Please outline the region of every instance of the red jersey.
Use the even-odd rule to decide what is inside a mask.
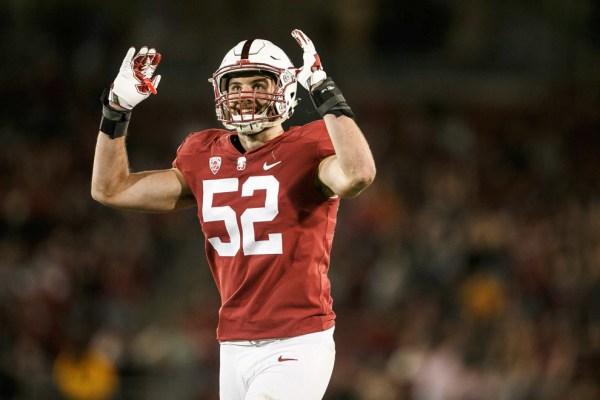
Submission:
[[[198,205],[198,216],[205,238],[206,256],[221,297],[217,335],[218,340],[248,340],[289,337],[325,330],[334,326],[334,318],[328,273],[331,249],[339,202],[339,198],[327,198],[314,186],[319,161],[335,153],[323,120],[319,120],[300,127],[294,127],[258,148],[242,154],[231,142],[236,133],[219,129],[212,129],[190,134],[179,148],[173,165],[180,170],[194,194]]]

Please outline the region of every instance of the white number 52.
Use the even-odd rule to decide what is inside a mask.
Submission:
[[[269,233],[267,240],[255,240],[254,223],[272,221],[278,213],[278,201],[279,183],[274,176],[255,176],[247,179],[242,185],[241,196],[246,197],[252,196],[256,190],[265,190],[266,194],[264,207],[246,209],[240,216],[240,226],[238,226],[236,212],[229,206],[213,206],[214,195],[219,193],[238,192],[239,188],[239,178],[233,178],[210,180],[203,181],[202,215],[205,222],[223,221],[230,239],[227,243],[216,237],[207,238],[220,256],[236,256],[241,246],[245,255],[282,254],[282,233]]]

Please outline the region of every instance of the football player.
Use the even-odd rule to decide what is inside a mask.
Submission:
[[[373,156],[348,104],[336,84],[325,72],[312,42],[301,30],[295,30],[291,33],[303,50],[303,67],[296,69],[282,50],[267,40],[253,39],[242,41],[229,51],[212,77],[217,118],[227,129],[212,129],[191,133],[179,147],[171,169],[130,173],[125,139],[132,109],[157,89],[161,75],[154,75],[161,58],[155,49],[144,47],[136,54],[134,48],[129,49],[114,83],[102,96],[103,110],[95,154],[92,179],[92,197],[103,204],[122,209],[166,212],[196,205],[205,241],[206,256],[221,297],[217,337],[221,347],[220,396],[224,399],[322,399],[333,370],[335,351],[333,335],[335,320],[328,276],[330,253],[340,198],[355,197],[373,182],[376,171]],[[293,114],[299,83],[308,91],[321,119],[285,130],[281,125]]]

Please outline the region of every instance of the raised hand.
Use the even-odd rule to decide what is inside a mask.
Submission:
[[[291,34],[304,51],[303,56],[303,66],[296,71],[297,78],[301,85],[309,91],[314,86],[325,80],[327,76],[323,69],[319,56],[312,41],[299,29],[294,29]]]
[[[109,96],[110,101],[118,104],[122,107],[131,110],[139,103],[147,98],[152,93],[156,94],[156,89],[160,82],[161,77],[159,74],[153,78],[154,73],[160,62],[162,56],[154,48],[143,46],[134,58],[135,48],[131,47],[124,58],[118,74],[111,88]]]

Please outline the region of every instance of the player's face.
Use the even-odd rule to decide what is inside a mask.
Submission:
[[[275,84],[272,78],[262,75],[252,75],[250,76],[241,76],[233,77],[229,80],[227,89],[230,96],[229,106],[232,113],[236,115],[252,115],[261,114],[271,103],[271,99],[267,96],[262,95],[259,93],[273,93],[275,90]]]

